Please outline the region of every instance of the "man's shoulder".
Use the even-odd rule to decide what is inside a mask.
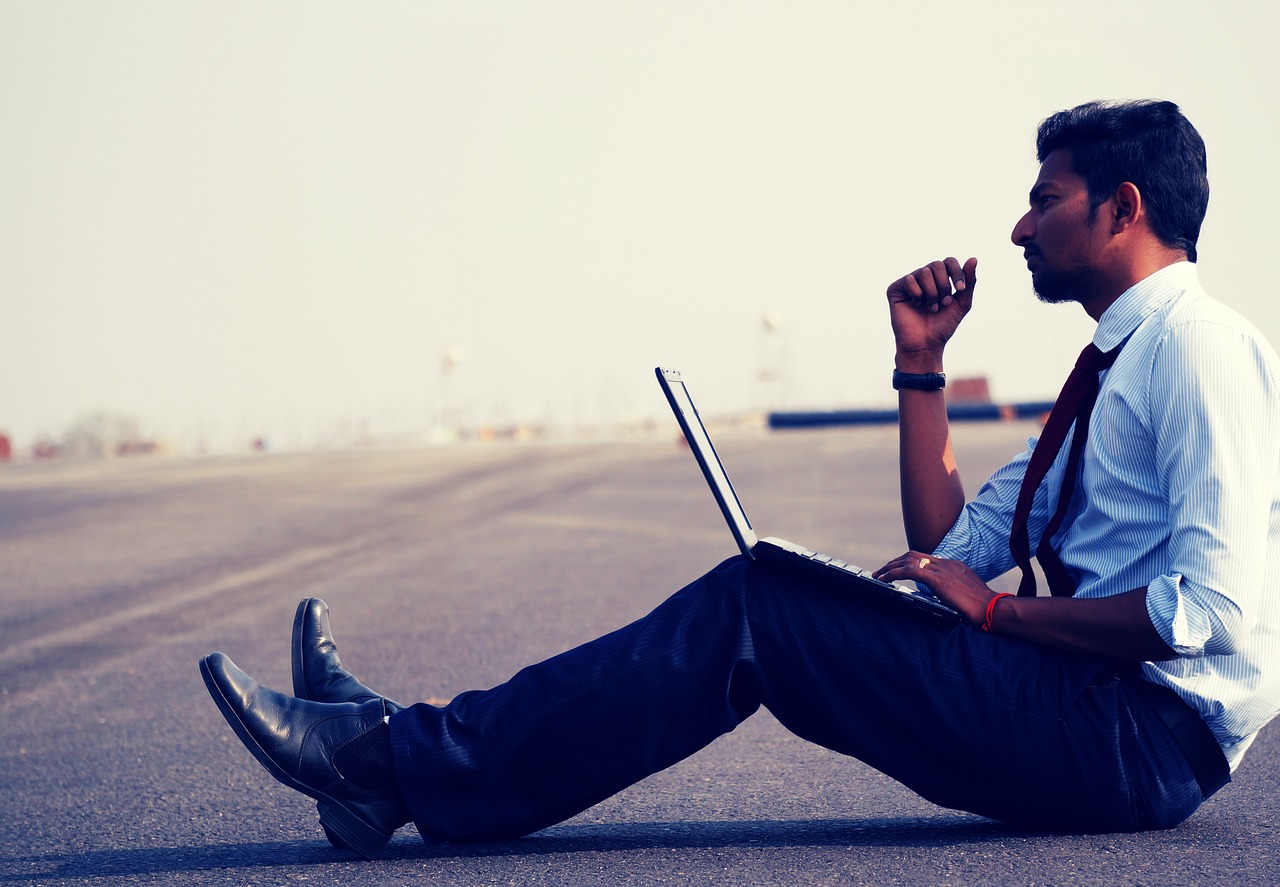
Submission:
[[[1230,306],[1211,297],[1192,279],[1175,291],[1165,291],[1163,300],[1143,318],[1122,349],[1112,386],[1138,401],[1154,408],[1153,396],[1157,401],[1175,391],[1204,390],[1236,390],[1250,378],[1259,383],[1268,403],[1280,405],[1280,356],[1254,324]]]
[[[1266,337],[1251,321],[1230,306],[1210,297],[1202,291],[1188,291],[1172,299],[1134,334],[1134,366],[1145,366],[1146,384],[1167,392],[1187,385],[1191,376],[1200,379],[1193,387],[1198,389],[1239,391],[1252,379],[1259,385],[1267,403],[1280,405],[1280,356]]]
[[[1248,319],[1233,307],[1211,296],[1198,285],[1184,289],[1166,303],[1163,312],[1166,322],[1172,324],[1204,322],[1252,329],[1253,325]]]
[[[1181,343],[1189,343],[1206,336],[1216,338],[1225,337],[1252,344],[1271,361],[1277,360],[1276,353],[1267,338],[1252,321],[1231,306],[1210,296],[1197,285],[1180,292],[1168,301],[1147,320],[1148,335],[1154,334],[1163,344],[1177,346]]]

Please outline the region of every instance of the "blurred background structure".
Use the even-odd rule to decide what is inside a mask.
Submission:
[[[1280,4],[1181,0],[1083,1],[1064,9],[998,0],[783,4],[761,0],[668,0],[631,4],[562,0],[525,4],[215,0],[0,1],[0,422],[13,460],[45,452],[112,452],[138,444],[167,452],[237,452],[645,429],[664,414],[650,371],[658,363],[682,369],[710,413],[891,407],[891,341],[882,297],[887,282],[933,257],[980,257],[978,303],[948,356],[952,376],[988,379],[990,398],[1001,403],[1052,398],[1092,325],[1076,307],[1037,305],[1019,252],[1007,241],[1036,173],[1033,130],[1048,113],[1094,98],[1164,97],[1178,101],[1207,138],[1213,196],[1200,250],[1204,284],[1280,342],[1280,305],[1257,288],[1257,256],[1270,255],[1280,179],[1273,157],[1280,76],[1273,62]]]

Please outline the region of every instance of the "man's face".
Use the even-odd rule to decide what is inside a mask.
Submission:
[[[1097,274],[1096,259],[1101,243],[1099,236],[1106,226],[1095,225],[1089,209],[1089,197],[1085,180],[1072,169],[1070,151],[1064,149],[1051,152],[1041,166],[1038,178],[1030,192],[1030,209],[1017,223],[1011,234],[1012,243],[1022,248],[1037,296],[1044,302],[1055,303],[1087,299],[1092,292],[1092,285]]]

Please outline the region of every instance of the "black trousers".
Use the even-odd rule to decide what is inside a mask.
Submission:
[[[448,706],[414,705],[390,717],[397,780],[417,826],[427,843],[516,837],[556,823],[699,750],[764,706],[787,728],[807,740],[862,760],[933,802],[1028,828],[1077,831],[1126,831],[1171,827],[1192,814],[1204,799],[1193,772],[1169,730],[1139,692],[1137,668],[1091,657],[1065,654],[962,626],[943,627],[849,593],[736,557],[684,588],[640,621],[522,671],[497,688],[460,694]]]

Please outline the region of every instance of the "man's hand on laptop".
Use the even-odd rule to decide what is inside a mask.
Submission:
[[[875,578],[889,582],[911,581],[924,584],[942,601],[960,613],[965,620],[973,625],[981,625],[984,621],[987,607],[995,593],[968,567],[960,561],[938,558],[930,554],[914,551],[908,551],[883,566],[873,574]]]

